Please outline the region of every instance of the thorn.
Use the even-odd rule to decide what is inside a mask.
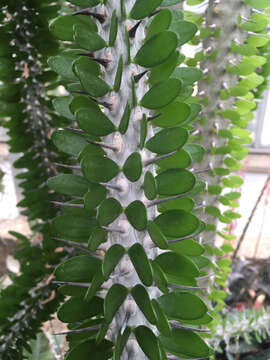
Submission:
[[[81,329],[72,330],[59,333],[54,333],[51,335],[66,335],[76,333],[81,333],[91,331],[95,331],[100,329],[101,325],[98,325],[94,326]]]
[[[212,169],[209,167],[205,169],[201,169],[195,170],[193,172],[194,174],[198,174],[210,171]]]
[[[154,120],[162,115],[162,113],[159,113],[151,117],[149,117],[148,116],[147,121],[151,121]]]
[[[82,90],[73,90],[75,91],[70,91],[71,94],[76,94],[89,95],[86,91]]]
[[[72,14],[73,16],[80,15],[89,15],[93,17],[98,20],[101,24],[105,22],[106,20],[105,16],[91,12],[91,8],[87,8],[80,10]]]
[[[112,189],[120,192],[124,190],[122,188],[118,186],[105,183],[101,182],[99,184],[110,189]]]
[[[128,30],[129,36],[130,38],[134,38],[136,34],[136,32],[138,28],[142,21],[137,22],[129,31]]]
[[[130,318],[130,313],[126,313],[123,323],[120,330],[120,333],[122,336],[125,330],[127,325]]]
[[[86,53],[80,53],[77,55],[84,56],[91,58],[92,60],[97,62],[102,65],[106,68],[111,61],[107,59],[101,58],[94,58],[94,57],[93,53],[89,52],[84,52]]]
[[[170,324],[173,328],[188,330],[196,331],[199,332],[210,333],[211,331],[207,329],[200,329],[192,327],[179,325],[176,321],[171,321]]]
[[[84,56],[89,57],[92,59],[94,57],[94,53],[92,52],[82,52],[77,54],[80,56]]]
[[[205,90],[201,90],[203,91],[198,92],[198,96],[206,96],[206,94],[207,94]]]
[[[143,76],[149,71],[147,70],[139,74],[134,76],[134,79],[135,83],[138,83]]]
[[[217,28],[217,24],[212,24],[208,26],[211,30],[216,30]]]
[[[169,240],[168,243],[169,245],[174,244],[188,239],[195,238],[193,237],[197,235],[195,234],[191,234],[193,235],[190,235],[180,238],[173,240]]]
[[[102,259],[102,257],[98,255],[97,254],[90,251],[81,246],[82,245],[81,243],[71,242],[67,240],[57,238],[57,240],[67,244],[70,245],[71,245],[75,248],[79,249],[79,250],[84,252],[94,257]]]
[[[79,244],[76,242],[71,241],[62,239],[57,237],[53,237],[52,239],[59,241],[65,242],[66,243],[70,245],[75,245],[75,246]],[[88,248],[88,245],[86,244],[80,243],[80,246]]]
[[[114,228],[103,226],[102,228],[107,231],[110,232],[123,233],[121,234],[125,233],[124,229],[120,228]]]
[[[58,206],[63,206],[77,208],[84,208],[84,205],[80,204],[64,203],[65,202],[51,201],[49,202]]]
[[[255,24],[256,24],[256,22],[252,20],[245,17],[246,16],[241,16],[241,17],[244,21],[249,22]]]
[[[256,9],[252,9],[252,13],[253,12],[260,14],[264,14],[264,12],[260,10]]]
[[[160,204],[168,202],[172,200],[179,199],[179,198],[187,196],[190,193],[188,192],[186,193],[185,193],[173,196],[172,197],[159,199],[148,203],[147,206],[149,208],[156,205],[160,205]]]
[[[148,16],[149,18],[157,14],[162,10],[160,9],[158,9],[154,11]]]
[[[202,209],[205,208],[205,205],[201,205],[196,207],[192,210],[194,211],[197,211]]]
[[[57,163],[53,163],[53,165],[57,167],[61,167],[71,169],[77,170],[82,168],[81,167],[80,165],[68,165]]]
[[[191,132],[191,135],[196,136],[201,134],[201,130],[197,129],[195,131]]]
[[[79,129],[71,128],[68,127],[68,128],[63,129],[66,130],[78,133],[82,134],[86,134],[85,133],[84,131]]]
[[[213,52],[213,48],[214,47],[210,46],[205,50],[205,54],[209,55],[210,54]]]
[[[94,145],[101,147],[107,148],[111,150],[116,152],[119,151],[119,148],[114,146],[109,145],[102,143],[98,143],[100,142],[93,141],[89,139],[87,139],[87,142]]]
[[[174,289],[193,290],[203,290],[203,291],[207,290],[207,288],[201,287],[185,286],[173,284],[168,284],[169,287]]]
[[[103,102],[91,97],[91,100],[97,103],[102,106],[103,106],[109,110],[112,111],[113,107],[113,104],[107,103],[108,102]]]
[[[179,151],[177,150],[175,151],[174,151],[170,153],[160,156],[156,157],[153,158],[143,162],[143,166],[147,166],[157,162],[165,159],[171,156],[176,154]]]
[[[225,108],[223,104],[222,103],[218,103],[217,106],[218,109],[220,110],[224,110]]]
[[[76,282],[60,281],[59,281],[54,280],[50,282],[53,284],[60,285],[69,285],[73,286],[84,287],[88,288],[90,285],[90,283],[84,283]]]
[[[206,67],[203,71],[203,75],[206,76],[208,76],[210,74],[210,70],[207,68]]]
[[[223,81],[221,85],[223,89],[228,90],[229,88],[229,87],[226,81]]]
[[[209,278],[216,275],[214,274],[216,273],[210,273],[204,276],[198,277],[195,279],[199,280],[203,280]]]

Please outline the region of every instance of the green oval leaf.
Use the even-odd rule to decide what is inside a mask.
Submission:
[[[148,327],[144,326],[138,326],[134,331],[136,339],[139,345],[143,351],[149,359],[150,360],[161,360],[161,356],[159,346],[158,340],[154,334]]]
[[[87,255],[83,255],[79,256],[73,257],[65,261],[61,264],[57,266],[54,273],[55,277],[58,281],[81,282],[90,282],[93,278],[98,268],[101,267],[101,262],[98,258]]]
[[[189,191],[194,187],[196,181],[196,177],[189,171],[184,169],[170,169],[163,172],[156,177],[157,189],[158,194],[163,195],[175,195],[187,193]]]
[[[63,54],[51,57],[48,60],[48,64],[53,71],[54,71],[65,79],[72,81],[77,81],[77,77],[76,76],[72,70],[72,65],[74,61],[77,57],[77,54],[69,53],[63,53]]]
[[[116,340],[114,349],[113,360],[121,360],[121,356],[123,351],[125,347],[129,337],[131,333],[131,328],[127,327],[125,328],[123,335],[121,331],[118,332],[118,335]]]
[[[96,51],[102,49],[107,45],[106,43],[97,33],[93,31],[89,31],[84,25],[75,25],[73,29],[74,33],[73,38],[75,42],[76,42],[83,48],[90,51]]]
[[[70,97],[66,96],[59,96],[52,101],[55,111],[66,118],[73,121],[75,120],[74,117],[69,108],[71,100]]]
[[[182,321],[192,320],[201,318],[203,316],[207,313],[208,309],[202,300],[196,295],[185,292],[176,292],[176,291],[169,294],[164,295],[158,298],[157,300],[165,313],[171,319]]]
[[[168,243],[166,238],[163,234],[159,228],[153,221],[149,221],[148,224],[147,229],[152,241],[160,248],[163,249],[167,249],[168,247]]]
[[[91,318],[92,316],[103,315],[103,300],[99,297],[94,297],[89,303],[80,298],[76,297],[73,297],[68,300],[62,305],[60,307],[57,313],[57,316],[60,321],[68,323],[77,322]]]
[[[160,333],[164,335],[165,336],[170,336],[171,332],[171,327],[169,323],[168,319],[165,313],[156,299],[153,299],[152,302],[157,319],[157,327]]]
[[[168,285],[168,280],[164,272],[161,268],[157,262],[153,261],[151,263],[154,274],[154,280],[155,284],[163,293],[167,293],[169,292]]]
[[[60,16],[54,19],[50,24],[50,30],[53,34],[54,36],[60,40],[71,41],[73,41],[73,26],[77,26],[79,25],[83,26],[84,32],[86,28],[89,31],[97,32],[97,27],[94,21],[89,17],[87,17],[83,15],[71,16],[73,15],[63,15],[65,16]]]
[[[196,282],[194,279],[199,276],[199,269],[188,257],[171,252],[166,252],[156,257],[155,262],[159,265],[166,275],[168,282],[183,285],[187,285],[196,286]]]
[[[88,144],[86,138],[80,135],[71,132],[66,130],[57,130],[53,132],[52,136],[52,140],[55,146],[61,151],[67,154],[72,155],[77,157],[87,144]]]
[[[135,269],[140,279],[145,286],[151,286],[153,282],[153,274],[151,265],[143,247],[139,243],[135,243],[128,251],[128,253]]]
[[[65,194],[66,195],[77,196],[81,197],[82,196],[88,191],[89,183],[86,179],[80,176],[71,174],[61,174],[54,177],[53,177],[48,180],[48,184],[49,188],[59,193]]]
[[[170,31],[163,31],[155,35],[142,46],[134,58],[134,62],[144,67],[150,68],[158,65],[164,62],[175,50],[177,46],[177,38],[176,34]]]
[[[119,171],[119,167],[115,162],[110,159],[106,157],[96,156],[91,156],[91,154],[86,154],[82,160],[81,164],[83,173],[86,178],[90,181],[95,182],[107,182],[111,180],[118,175]]]
[[[122,213],[122,209],[121,205],[116,199],[112,198],[108,198],[104,200],[103,200],[98,209],[97,215],[97,219],[100,225],[102,226],[106,226],[110,224]]]
[[[147,149],[155,153],[160,154],[166,154],[174,151],[178,149],[183,146],[186,142],[188,138],[188,133],[186,129],[179,127],[175,127],[173,128],[163,129],[151,138],[146,144]]]
[[[154,221],[160,228],[163,233],[167,236],[174,237],[182,237],[190,235],[196,231],[200,224],[200,223],[197,217],[185,211],[181,210],[170,210],[158,216]]]
[[[169,30],[174,31],[178,37],[178,46],[180,46],[184,44],[193,39],[198,29],[198,27],[193,23],[188,21],[180,20],[181,21],[172,22],[171,26],[170,26]]]
[[[145,205],[140,201],[137,200],[128,205],[129,206],[125,209],[125,213],[129,222],[136,230],[141,231],[145,230],[145,229],[147,225],[147,211]]]
[[[101,228],[96,228],[92,233],[89,239],[88,246],[89,250],[92,251],[96,251],[99,246],[107,241],[107,231]]]
[[[145,94],[140,103],[144,107],[150,109],[154,109],[163,108],[174,100],[179,94],[181,90],[182,85],[180,80],[176,79],[167,79],[155,85]]]
[[[62,238],[67,240],[81,242],[88,242],[89,237],[94,229],[97,227],[97,221],[93,218],[86,217],[80,216],[76,216],[72,214],[65,214],[57,217],[52,220],[51,229],[54,236]]]
[[[81,72],[82,71],[89,72],[93,75],[98,76],[100,75],[100,67],[98,63],[90,58],[85,56],[79,56],[79,58],[77,54],[76,59],[72,64],[72,69],[74,73],[75,73],[77,77],[78,75],[76,72],[77,67],[80,67]]]
[[[121,56],[118,63],[117,71],[115,76],[114,85],[113,87],[115,92],[118,92],[121,86],[123,71],[123,57]]]
[[[79,64],[75,64],[74,68],[83,88],[88,92],[90,96],[95,97],[101,97],[105,95],[111,90],[109,85],[100,78],[85,69],[85,66],[80,63]]]
[[[143,285],[137,284],[136,286],[132,288],[131,293],[136,303],[145,316],[148,321],[152,324],[155,325],[157,321],[153,306],[152,305],[150,298],[147,291]]]
[[[139,153],[135,152],[130,155],[126,161],[123,167],[123,171],[126,177],[132,182],[136,182],[140,177],[142,173],[142,165],[141,156]]]
[[[186,120],[187,120],[191,112],[190,106],[187,104],[182,102],[176,101],[159,110],[155,113],[157,114],[161,113],[161,116],[160,116],[152,121],[152,124],[162,128],[172,127],[176,125],[180,125],[182,123]]]
[[[112,14],[111,21],[110,31],[109,38],[109,46],[114,46],[118,31],[118,19],[116,10],[114,10]]]
[[[121,119],[119,127],[119,131],[121,134],[125,134],[128,128],[129,123],[130,119],[131,112],[131,108],[129,103],[127,103]]]
[[[110,134],[115,131],[115,127],[113,123],[108,119],[104,113],[100,111],[100,110],[97,105],[95,108],[91,109],[91,111],[88,109],[82,109],[77,111],[76,114],[76,119],[80,128],[87,132],[87,133],[92,134],[96,136],[105,136]]]
[[[181,241],[181,242],[169,245],[169,249],[181,255],[194,256],[198,256],[203,254],[204,252],[204,247],[201,245],[196,241],[192,239],[187,239],[183,241]]]
[[[150,39],[153,36],[160,32],[168,29],[171,23],[172,19],[172,14],[170,10],[168,9],[164,9],[154,16],[154,17],[147,29],[147,35],[146,40]]]
[[[111,288],[109,290],[105,298],[104,303],[104,317],[107,323],[111,323],[117,311],[124,301],[128,293],[128,291],[123,285],[119,284],[113,284]]]
[[[182,82],[183,87],[191,85],[195,82],[200,81],[203,75],[203,74],[201,70],[197,68],[193,67],[177,67],[172,74],[172,77],[176,78],[181,80]]]
[[[151,200],[155,199],[157,192],[155,178],[151,172],[149,171],[147,171],[144,178],[144,184],[143,186],[145,195],[147,198],[147,199]]]
[[[136,1],[132,9],[131,10],[129,17],[136,20],[142,19],[148,16],[149,15],[161,4],[162,0],[155,0],[147,1],[147,2],[143,0],[136,0]]]
[[[202,339],[201,337],[192,331],[188,330],[178,329],[172,329],[172,332],[169,338],[162,335],[159,338],[162,344],[168,352],[177,356],[183,357],[183,355],[196,358],[204,358],[210,356],[210,350],[206,343]]]
[[[125,252],[125,248],[122,246],[118,244],[114,244],[109,248],[104,257],[104,259],[102,265],[102,271],[105,278],[108,278],[123,256],[124,256]]]
[[[264,9],[270,7],[270,1],[268,0],[244,0],[246,4],[247,4],[254,8],[260,9]]]
[[[169,78],[173,72],[176,66],[178,66],[181,61],[181,56],[179,52],[175,51],[171,53],[171,54],[166,60],[159,65],[152,68],[150,74],[149,79],[149,83],[152,85],[161,81],[165,80]]]
[[[161,170],[181,168],[185,168],[189,167],[192,163],[192,159],[190,155],[186,150],[182,149],[181,148],[178,152],[172,155],[165,159],[161,160],[156,163],[159,167]]]
[[[97,343],[95,339],[88,339],[87,341],[81,342],[76,346],[69,352],[68,352],[66,360],[88,360],[92,357],[94,359],[104,360],[108,360],[111,358],[112,354],[112,348],[113,346],[112,342],[108,341],[109,340],[104,340],[98,344]]]
[[[94,209],[106,198],[108,191],[105,187],[99,184],[94,184],[92,182],[89,188],[89,191],[85,194],[84,199],[85,208],[89,211]]]

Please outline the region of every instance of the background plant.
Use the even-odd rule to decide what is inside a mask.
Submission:
[[[19,157],[13,165],[20,170],[17,175],[22,191],[22,199],[18,205],[23,209],[22,213],[28,218],[32,226],[34,240],[28,239],[17,233],[13,233],[20,243],[15,257],[21,261],[21,275],[9,274],[13,284],[1,291],[0,304],[1,311],[0,320],[1,333],[0,338],[0,353],[2,359],[23,359],[23,348],[29,349],[27,342],[30,338],[35,338],[43,322],[49,319],[59,305],[62,297],[59,293],[55,296],[55,287],[50,284],[48,279],[53,270],[65,253],[54,251],[60,244],[52,241],[48,225],[51,218],[55,216],[57,212],[51,201],[59,199],[57,195],[51,194],[46,182],[49,177],[56,173],[54,162],[62,158],[57,152],[49,137],[51,128],[67,122],[56,115],[50,101],[49,92],[57,87],[57,76],[47,68],[47,56],[55,53],[58,48],[57,42],[48,31],[48,21],[58,13],[60,7],[50,0],[45,3],[21,1],[20,3],[10,1],[1,3],[0,52],[0,116],[10,138],[9,142],[10,152],[19,153]],[[42,238],[42,243],[37,240]]]
[[[250,143],[249,133],[245,129],[256,105],[252,96],[260,94],[266,84],[267,67],[266,63],[268,38],[263,31],[268,21],[268,14],[252,14],[249,5],[265,8],[269,5],[266,0],[255,4],[250,0],[228,4],[210,0],[206,16],[173,10],[181,2],[167,0],[133,1],[70,0],[68,13],[53,20],[50,26],[51,33],[62,42],[61,53],[57,53],[58,45],[48,32],[47,22],[61,8],[50,1],[45,4],[7,4],[3,9],[2,37],[12,41],[2,51],[3,73],[1,115],[9,120],[5,126],[9,129],[11,151],[25,153],[14,165],[29,170],[21,174],[24,199],[19,205],[28,208],[24,213],[33,222],[33,229],[43,233],[43,248],[33,247],[28,240],[16,234],[24,243],[17,256],[22,258],[22,276],[14,279],[14,284],[2,293],[3,319],[2,349],[7,359],[22,356],[23,340],[34,337],[41,323],[62,299],[61,295],[39,310],[35,310],[53,289],[52,285],[36,286],[38,282],[47,278],[64,253],[55,253],[55,247],[64,242],[69,257],[55,270],[56,284],[61,285],[58,293],[71,296],[58,310],[59,319],[69,324],[67,335],[70,347],[67,359],[88,358],[90,354],[103,359],[145,359],[162,359],[186,356],[190,358],[207,357],[212,353],[202,338],[214,312],[223,308],[225,292],[216,286],[226,286],[226,276],[230,269],[230,261],[223,256],[233,249],[227,244],[218,249],[215,244],[217,219],[226,224],[240,215],[230,210],[221,213],[219,203],[235,209],[240,194],[236,190],[243,182],[229,172],[241,169],[240,161],[247,153],[246,144]],[[189,42],[197,44],[202,41],[203,49],[190,60],[180,52],[181,46]],[[199,297],[206,299],[204,292],[213,273],[217,275],[206,298],[219,305],[210,311]],[[48,94],[59,85],[63,85],[68,93],[54,99],[52,108]],[[10,309],[6,305],[18,288],[23,290]],[[227,227],[218,234],[227,240],[234,239]],[[49,54],[48,64],[60,77],[48,70],[46,63]],[[26,318],[28,322],[28,334],[22,325]],[[57,213],[50,229],[46,226]],[[22,316],[17,327],[17,310]],[[226,33],[237,35],[237,42]],[[198,95],[194,85],[199,81]],[[56,131],[50,137],[51,129],[57,127]],[[44,40],[49,45],[44,52]],[[192,5],[202,1],[188,1]]]

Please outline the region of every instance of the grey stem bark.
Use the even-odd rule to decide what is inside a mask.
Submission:
[[[96,6],[96,12],[100,14],[112,13],[115,9],[119,19],[118,33],[115,45],[107,49],[99,51],[95,55],[99,58],[105,58],[111,60],[103,74],[103,78],[108,85],[113,85],[119,59],[123,55],[124,68],[121,87],[119,92],[108,93],[102,100],[113,105],[111,110],[105,108],[105,114],[118,127],[127,102],[132,103],[132,91],[131,76],[142,73],[145,69],[133,63],[128,64],[128,57],[125,39],[125,31],[130,29],[138,22],[130,19],[121,19],[120,0],[111,0],[105,5]],[[140,124],[144,112],[148,118],[152,114],[141,106],[137,106],[132,109],[128,131],[123,135],[117,133],[109,135],[103,138],[103,142],[118,147],[119,152],[110,152],[109,157],[121,167],[129,155],[135,152],[139,152],[144,163],[154,156],[147,150],[140,150],[139,146],[140,140]],[[123,232],[109,232],[108,247],[117,243],[128,248],[138,242],[143,245],[149,258],[155,258],[157,251],[146,231],[138,232],[128,223],[123,213],[110,227],[123,229]],[[126,326],[133,327],[145,325],[155,330],[147,320],[138,307],[130,294],[119,310],[110,327],[108,334],[114,342],[120,329],[124,330]],[[121,192],[110,189],[110,195],[119,201],[124,208],[134,201],[139,200],[145,203],[146,200],[142,186],[145,172],[150,169],[148,167],[143,170],[140,180],[134,183],[128,181],[122,172],[109,184],[125,189]],[[115,270],[107,286],[111,286],[112,282],[122,284],[129,289],[141,282],[127,254],[125,255]],[[121,360],[146,360],[147,358],[138,345],[135,338],[131,336],[123,352]],[[135,38],[130,38],[131,52],[131,58],[133,58],[142,45],[145,37],[145,26],[148,21],[143,19],[136,32]],[[136,85],[136,94],[139,101],[148,90],[147,76],[143,76]],[[110,21],[101,25],[98,24],[100,35],[105,39],[109,39]],[[147,288],[150,298],[155,298],[161,294],[158,288],[154,286]],[[125,0],[126,12],[129,13],[136,0]],[[156,208],[150,208],[147,213],[150,220],[155,217]],[[150,125],[146,141],[153,135]]]

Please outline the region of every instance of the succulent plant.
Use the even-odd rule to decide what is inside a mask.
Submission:
[[[61,291],[71,296],[58,310],[59,319],[70,324],[68,359],[87,358],[90,353],[99,354],[100,358],[129,359],[165,359],[168,352],[177,356],[206,357],[211,353],[209,347],[197,333],[200,326],[211,320],[206,306],[194,292],[199,290],[196,278],[200,276],[200,265],[194,262],[192,255],[200,257],[203,252],[202,246],[191,238],[204,230],[204,225],[194,213],[194,196],[203,189],[203,184],[195,172],[189,169],[192,163],[191,152],[204,152],[201,148],[188,143],[190,126],[201,109],[196,97],[192,97],[193,83],[202,76],[199,70],[189,78],[189,68],[177,66],[184,60],[177,48],[192,39],[197,30],[196,25],[183,19],[182,13],[166,6],[175,2],[137,1],[111,1],[105,2],[69,1],[78,6],[72,14],[61,16],[51,22],[50,29],[58,39],[73,42],[62,54],[47,60],[51,67],[63,78],[70,97],[56,99],[63,102],[62,114],[69,112],[74,122],[73,128],[56,131],[51,137],[61,150],[73,150],[78,160],[73,175],[62,174],[50,179],[49,186],[56,191],[74,196],[69,203],[70,213],[58,216],[52,221],[52,230],[57,237],[83,245],[88,243],[88,250],[95,253],[74,257],[59,265],[55,272],[56,281],[63,286]]]
[[[227,240],[234,239],[227,228],[219,232],[216,227],[217,220],[227,224],[240,215],[231,210],[221,213],[218,204],[236,207],[242,180],[229,172],[241,169],[240,161],[247,153],[246,144],[251,142],[246,128],[256,105],[252,97],[259,96],[266,85],[268,46],[269,40],[264,30],[268,22],[268,0],[222,2],[210,0],[205,16],[183,11],[181,0],[68,0],[63,8],[49,0],[43,3],[23,0],[20,4],[10,1],[1,4],[0,51],[0,116],[5,118],[10,138],[11,151],[24,153],[14,166],[28,170],[19,174],[24,198],[18,205],[26,208],[23,213],[31,220],[34,230],[43,233],[43,246],[35,246],[19,234],[14,234],[24,242],[16,256],[22,259],[22,275],[13,278],[14,283],[1,294],[0,305],[4,310],[0,326],[0,349],[4,359],[21,359],[28,340],[34,337],[43,321],[48,318],[62,299],[67,296],[57,313],[60,320],[68,324],[67,339],[70,344],[66,359],[142,359],[209,358],[212,353],[206,333],[213,316],[224,304],[225,291],[216,287],[225,287],[231,262],[224,256],[232,249],[229,243],[217,248],[215,244],[216,233]],[[202,42],[202,49],[191,59],[183,55],[182,46],[188,43],[196,45]],[[43,299],[58,285],[57,297],[48,303]],[[55,268],[55,281],[49,285],[45,281]],[[202,0],[187,0],[188,5],[201,4]],[[55,252],[60,243],[66,251]],[[11,306],[6,305],[13,295]],[[208,281],[215,274],[214,282]]]

